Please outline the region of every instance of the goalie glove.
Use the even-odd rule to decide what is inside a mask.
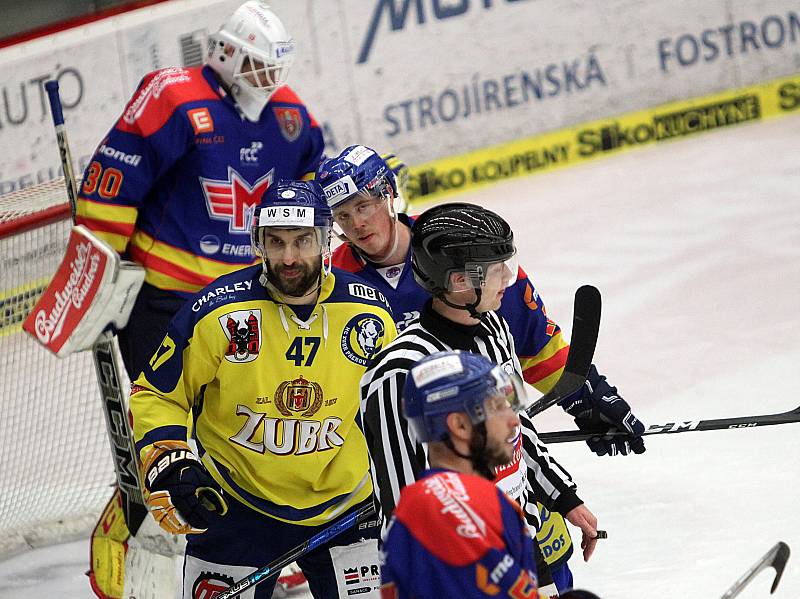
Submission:
[[[633,415],[629,404],[617,394],[617,389],[608,384],[605,377],[599,374],[595,366],[591,365],[585,384],[579,391],[561,402],[563,409],[574,417],[575,423],[581,431],[598,435],[586,441],[592,451],[601,456],[622,454],[626,455],[631,451],[639,455],[645,451],[644,441],[642,435],[645,429],[644,424]],[[619,436],[608,438],[603,437],[606,433],[617,430],[627,432],[628,436]]]
[[[220,487],[192,452],[187,443],[182,441],[169,440],[156,442],[146,449],[143,459],[143,478],[146,491],[145,498],[150,512],[161,527],[168,532],[175,534],[195,534],[205,532],[211,520],[225,514],[228,508]]]

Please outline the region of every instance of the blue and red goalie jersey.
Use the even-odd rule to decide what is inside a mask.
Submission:
[[[78,199],[77,222],[87,226],[121,254],[145,266],[147,283],[187,297],[223,274],[255,262],[248,232],[253,209],[269,185],[278,180],[310,177],[322,156],[323,140],[320,128],[299,98],[286,85],[275,92],[256,123],[242,117],[232,99],[219,84],[208,66],[191,68],[166,68],[147,75],[106,138],[102,141],[85,172]]]
[[[434,469],[425,472],[417,482],[404,488],[384,540],[381,570],[382,584],[382,599],[423,599],[509,597],[516,599],[538,599],[533,542],[519,506],[492,483],[478,476]]]
[[[520,361],[524,379],[542,393],[549,392],[563,371],[569,349],[568,343],[563,338],[560,327],[547,316],[545,306],[533,284],[524,270],[520,266],[516,282],[506,290],[498,312],[507,322],[515,344],[515,351]],[[390,302],[399,333],[415,319],[430,296],[414,279],[411,266],[411,252],[409,248],[400,275],[393,277],[396,286],[391,285],[376,267],[359,256],[349,243],[344,243],[333,252],[332,262],[334,266],[356,274],[381,291]],[[413,218],[401,213],[399,220],[410,227],[413,223]]]

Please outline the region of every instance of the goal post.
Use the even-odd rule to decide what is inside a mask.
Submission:
[[[22,331],[21,325],[36,303],[63,258],[72,225],[63,178],[0,196],[0,392],[0,560],[30,548],[89,536],[116,483],[92,353],[87,351],[59,359]]]

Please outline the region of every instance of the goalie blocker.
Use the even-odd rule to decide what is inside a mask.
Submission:
[[[113,249],[82,226],[73,226],[65,256],[51,282],[23,324],[23,329],[58,357],[64,357],[74,352],[90,349],[101,334],[110,327],[118,329],[126,325],[135,300],[144,279],[144,269],[135,263],[123,261]]]

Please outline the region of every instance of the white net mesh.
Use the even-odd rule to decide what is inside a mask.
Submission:
[[[0,197],[0,408],[0,559],[30,547],[53,543],[89,533],[112,491],[115,477],[91,352],[82,352],[63,359],[56,358],[20,329],[21,325],[57,268],[64,254],[71,224],[63,179]]]

